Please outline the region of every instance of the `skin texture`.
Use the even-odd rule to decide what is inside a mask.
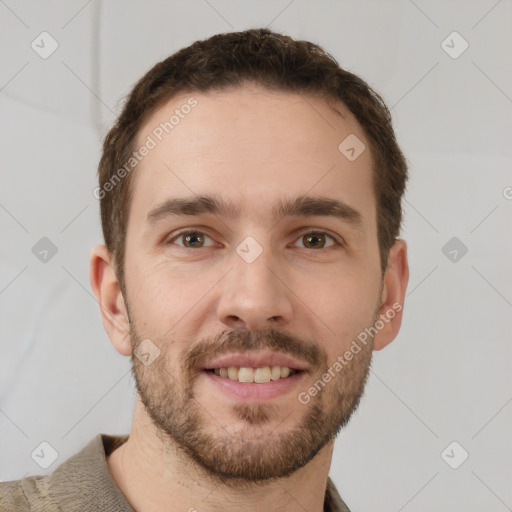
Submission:
[[[104,326],[117,352],[132,357],[139,394],[130,439],[107,459],[111,472],[122,491],[137,510],[165,510],[170,502],[180,511],[194,507],[198,510],[298,510],[321,511],[336,433],[344,426],[359,404],[371,363],[372,350],[381,350],[398,335],[402,314],[392,304],[403,304],[408,278],[406,242],[398,239],[390,251],[386,274],[381,280],[370,145],[360,125],[342,104],[342,118],[318,99],[251,86],[216,92],[177,95],[151,116],[138,134],[136,147],[193,95],[198,105],[144,158],[135,171],[126,246],[126,298],[122,295],[111,256],[104,246],[97,246],[91,253],[91,284],[101,308]],[[299,385],[284,395],[258,403],[242,402],[218,390],[201,370],[201,362],[215,355],[250,350],[286,352],[309,365]],[[195,216],[167,217],[150,226],[146,215],[169,198],[215,195],[242,208],[237,217],[223,217],[207,213]],[[272,209],[278,201],[303,195],[336,199],[361,213],[359,227],[344,219],[321,216],[273,218]],[[298,394],[309,389],[350,347],[354,338],[392,308],[395,314],[308,404],[300,403]],[[365,143],[367,149],[353,162],[338,151],[339,143],[352,133]],[[242,259],[235,249],[250,235],[264,251],[251,264]],[[146,367],[134,354],[134,349],[147,338],[160,351],[157,359]],[[199,231],[193,240],[176,236],[183,227]],[[311,231],[328,231],[326,237],[310,238]]]

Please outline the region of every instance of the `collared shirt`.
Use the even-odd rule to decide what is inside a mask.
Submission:
[[[47,512],[90,512],[94,511],[111,512],[135,512],[115,482],[110,472],[106,457],[127,440],[129,436],[113,436],[98,433],[85,448],[64,462],[51,475],[26,477],[20,480],[0,483],[0,512],[24,512],[28,511]],[[338,493],[331,479],[328,478],[325,496],[324,512],[350,512]]]

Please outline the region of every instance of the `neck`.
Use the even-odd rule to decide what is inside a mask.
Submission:
[[[247,483],[242,484],[238,481],[227,482],[215,477],[199,466],[167,438],[159,434],[146,413],[142,404],[138,401],[135,410],[132,431],[128,440],[107,458],[108,466],[116,483],[135,510],[149,512],[168,510],[171,503],[176,510],[211,512],[221,510],[225,512],[237,511],[242,508],[248,512],[266,510],[294,511],[301,509],[313,512],[322,512],[329,469],[331,463],[334,441],[329,443],[306,465],[287,477],[273,480]]]

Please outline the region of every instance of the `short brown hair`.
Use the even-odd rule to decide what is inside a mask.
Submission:
[[[389,250],[399,235],[402,217],[401,202],[407,180],[407,164],[395,138],[390,113],[383,100],[364,80],[340,67],[337,61],[318,45],[273,32],[267,29],[251,29],[246,31],[220,34],[195,42],[156,64],[134,86],[119,116],[105,138],[98,170],[99,181],[101,218],[105,244],[113,256],[117,276],[124,292],[124,273],[125,245],[133,178],[131,173],[122,173],[123,178],[114,183],[115,174],[126,164],[134,150],[136,136],[148,117],[177,93],[226,89],[254,82],[272,90],[306,93],[327,101],[336,113],[335,102],[342,102],[351,112],[362,127],[370,142],[373,164],[373,184],[376,201],[378,238],[382,276],[387,266]],[[109,182],[115,186],[106,187]]]

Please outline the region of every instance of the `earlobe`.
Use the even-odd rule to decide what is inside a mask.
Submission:
[[[100,312],[104,327],[112,343],[117,351],[121,354],[127,356],[131,355],[132,350],[129,333],[130,327],[126,306],[115,271],[112,255],[104,245],[98,245],[92,251],[90,257],[90,282],[97,301],[100,307]]]
[[[381,304],[378,314],[378,318],[383,326],[375,336],[373,342],[374,350],[381,350],[395,339],[399,331],[401,325],[405,294],[409,277],[409,272],[407,254],[407,246],[405,241],[401,239],[397,239],[389,252],[388,263],[383,282],[383,287],[381,295]]]

